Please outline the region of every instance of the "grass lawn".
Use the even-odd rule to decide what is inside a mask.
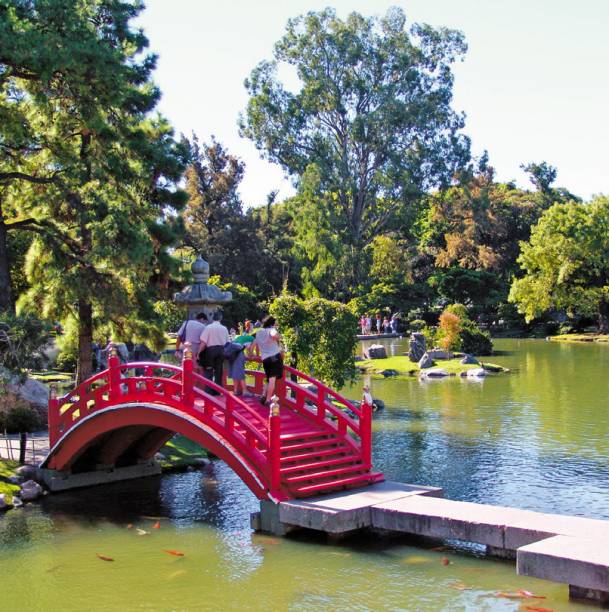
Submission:
[[[411,362],[407,356],[394,356],[383,359],[374,359],[357,362],[356,366],[364,369],[374,375],[382,377],[380,373],[384,370],[393,370],[397,371],[399,376],[414,376],[419,374],[420,369],[417,363]],[[457,375],[463,372],[479,367],[475,364],[460,364],[460,357],[448,360],[435,360],[435,367],[443,369],[449,373]],[[483,357],[478,360],[483,364],[497,368],[501,367],[486,361]]]
[[[198,465],[197,459],[209,457],[207,451],[184,436],[178,434],[171,439],[160,451],[167,459],[160,462],[163,469],[168,470],[176,469]]]
[[[47,382],[67,382],[74,381],[75,376],[74,373],[64,372],[52,370],[44,370],[42,371],[34,371],[29,374],[30,378],[37,380],[44,383]]]
[[[590,342],[609,343],[609,334],[601,334],[589,332],[590,333],[572,333],[553,336],[549,337],[549,340],[559,342]]]
[[[6,478],[15,475],[15,471],[19,466],[18,461],[8,461],[0,460],[0,477]],[[19,485],[16,485],[4,482],[0,480],[0,494],[6,494],[8,502],[11,502],[13,494],[17,493],[20,489]]]

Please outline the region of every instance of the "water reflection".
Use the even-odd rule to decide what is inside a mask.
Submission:
[[[446,496],[455,499],[510,505],[543,511],[609,518],[609,440],[605,434],[609,429],[609,413],[605,410],[609,389],[609,378],[606,373],[609,362],[609,347],[596,345],[565,345],[536,340],[496,340],[497,353],[491,360],[512,369],[509,375],[489,377],[480,382],[455,378],[421,382],[415,379],[370,380],[373,395],[385,401],[387,409],[374,417],[374,464],[392,479],[444,487]],[[406,341],[393,341],[386,346],[393,355],[406,352]],[[356,399],[362,391],[359,384],[346,392]]]

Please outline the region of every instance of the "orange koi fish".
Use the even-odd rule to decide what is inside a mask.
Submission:
[[[99,553],[96,553],[96,556],[101,560],[109,562],[113,562],[114,560],[113,558],[106,556],[103,555]]]
[[[545,608],[546,607],[529,606],[525,606],[525,610],[530,610],[534,612],[554,612],[553,609]]]
[[[163,552],[165,552],[168,554],[179,557],[183,557],[185,556],[184,553],[174,550],[168,550],[164,549]]]
[[[159,529],[161,528],[160,521],[158,521],[153,525],[153,529]]]

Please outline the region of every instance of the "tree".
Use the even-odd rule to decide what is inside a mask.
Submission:
[[[189,196],[188,204],[183,214],[186,231],[186,245],[197,252],[205,254],[213,273],[219,275],[224,281],[249,286],[264,297],[281,290],[282,274],[282,262],[273,251],[272,246],[283,233],[271,213],[276,193],[269,194],[266,206],[255,212],[251,210],[244,213],[238,190],[245,168],[244,163],[231,154],[212,137],[211,144],[200,144],[195,135],[191,144],[191,162],[185,173],[186,182],[185,189]]]
[[[346,305],[320,298],[313,298],[303,300],[293,295],[285,293],[276,298],[271,304],[270,313],[276,317],[280,331],[288,348],[293,366],[309,372],[327,384],[339,388],[343,386],[346,381],[354,378],[355,372],[353,356],[356,342],[357,319]]]
[[[565,309],[569,315],[597,316],[601,333],[609,333],[609,197],[599,196],[587,204],[575,202],[555,205],[545,212],[532,231],[530,241],[521,244],[522,251],[518,261],[524,273],[524,277],[513,280],[509,298],[528,321],[552,309]]]
[[[161,118],[148,118],[160,95],[149,78],[156,58],[142,54],[148,43],[142,32],[131,28],[130,21],[140,12],[142,4],[115,0],[85,0],[75,5],[69,0],[51,0],[36,2],[1,3],[0,26],[3,40],[10,40],[0,56],[3,113],[27,119],[20,133],[17,120],[9,124],[1,161],[8,169],[0,175],[17,218],[6,225],[34,232],[36,237],[28,253],[26,268],[31,287],[20,302],[23,307],[35,308],[45,316],[60,319],[71,317],[78,322],[78,381],[86,379],[91,372],[91,345],[95,324],[108,318],[117,334],[161,343],[161,329],[149,323],[155,319],[150,298],[150,281],[167,263],[165,248],[175,239],[174,213],[185,203],[185,195],[174,187],[181,175],[188,150],[174,141],[171,127]]]
[[[404,224],[410,209],[425,189],[449,183],[456,169],[460,168],[469,157],[469,140],[460,134],[464,118],[451,109],[453,77],[450,66],[465,53],[466,45],[460,32],[416,24],[407,29],[405,14],[399,9],[391,9],[384,18],[367,18],[354,12],[343,22],[331,8],[289,20],[284,37],[276,44],[273,61],[262,61],[252,72],[245,84],[250,97],[245,114],[240,121],[241,134],[253,140],[271,161],[278,163],[299,183],[307,171],[318,175],[315,190],[322,230],[327,226],[345,246],[344,258],[337,262],[339,269],[346,268],[348,283],[352,291],[367,273],[360,264],[365,247],[378,235]],[[278,80],[277,71],[280,62],[294,67],[300,81],[298,91],[292,92]]]

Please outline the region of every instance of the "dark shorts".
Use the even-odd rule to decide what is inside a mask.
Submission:
[[[266,376],[267,380],[274,377],[278,379],[283,379],[283,360],[280,353],[270,357],[263,360],[263,366]]]

